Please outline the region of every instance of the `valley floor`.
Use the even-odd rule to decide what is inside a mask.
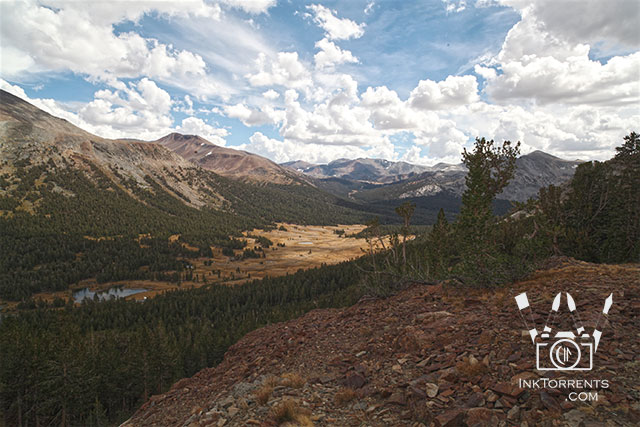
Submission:
[[[139,280],[128,280],[98,284],[94,279],[84,280],[68,291],[36,294],[34,298],[52,302],[55,297],[70,299],[75,291],[87,288],[93,291],[104,291],[115,286],[121,286],[130,289],[146,289],[146,292],[141,292],[125,297],[129,299],[142,300],[169,290],[194,288],[203,286],[202,276],[208,285],[214,283],[229,285],[241,284],[251,280],[261,279],[267,276],[276,277],[294,273],[300,269],[308,269],[327,264],[334,264],[360,257],[368,247],[366,240],[361,238],[344,237],[345,235],[356,234],[364,229],[365,225],[313,226],[290,224],[277,224],[276,228],[270,231],[256,230],[245,232],[245,236],[263,236],[274,242],[271,247],[264,249],[265,258],[251,258],[236,260],[222,254],[220,248],[213,248],[214,258],[199,258],[187,260],[194,265],[193,274],[199,278],[197,281],[184,281],[180,284],[163,281]],[[259,245],[254,238],[245,237],[248,243],[247,248],[251,249]],[[344,235],[336,234],[337,230],[344,230]],[[280,226],[286,229],[281,231]]]

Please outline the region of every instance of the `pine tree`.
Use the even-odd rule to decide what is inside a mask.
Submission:
[[[494,239],[496,221],[492,212],[492,204],[497,195],[505,188],[515,172],[515,164],[519,151],[520,142],[513,146],[510,141],[505,141],[501,147],[494,147],[494,140],[488,141],[484,138],[477,138],[472,152],[464,150],[462,159],[468,171],[465,181],[467,187],[462,196],[462,205],[456,226],[456,234],[462,249],[461,278],[471,283],[486,285],[494,281],[497,274],[496,268],[501,261],[497,257],[497,248]]]
[[[640,136],[635,132],[630,132],[630,134],[624,137],[624,142],[622,146],[616,148],[616,153],[615,157],[619,159],[623,159],[640,153]]]

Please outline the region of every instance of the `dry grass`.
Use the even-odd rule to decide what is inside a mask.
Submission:
[[[268,401],[273,391],[274,387],[266,384],[264,384],[259,388],[258,388],[254,394],[254,396],[257,402],[261,405],[265,405]]]
[[[199,257],[190,260],[194,266],[193,275],[206,277],[208,284],[215,283],[234,285],[266,277],[276,277],[294,273],[301,269],[308,269],[325,264],[334,264],[362,256],[361,247],[366,247],[366,241],[362,239],[340,237],[333,232],[337,228],[344,229],[347,234],[356,234],[364,229],[365,225],[315,226],[295,226],[288,224],[282,224],[290,231],[284,232],[277,229],[269,231],[253,230],[247,233],[267,237],[274,243],[274,247],[266,249],[266,259],[249,259],[230,263],[228,257],[222,256],[220,248],[213,248],[214,257],[210,258]],[[123,285],[129,288],[147,288],[147,292],[131,295],[128,299],[140,300],[144,298],[151,298],[168,291],[177,289],[179,285],[169,282],[145,280],[107,282],[98,286],[94,278],[84,282],[82,287],[105,289],[117,285]],[[68,299],[68,293],[44,293],[38,297],[51,301],[57,296]],[[206,285],[202,282],[185,281],[181,283],[181,288],[196,288]],[[172,235],[170,241],[179,241],[179,235]],[[312,245],[301,245],[300,242],[312,242]],[[278,243],[284,243],[286,247],[277,247]],[[186,249],[195,249],[186,244]],[[254,242],[249,237],[247,241]],[[241,272],[236,271],[239,266]],[[307,253],[312,249],[312,254]]]
[[[339,406],[342,406],[350,402],[356,398],[356,393],[353,389],[349,388],[343,388],[337,392],[334,397],[335,404]]]
[[[471,378],[483,374],[487,372],[487,368],[482,362],[477,362],[473,364],[466,360],[456,364],[456,371],[460,374],[469,378]]]
[[[271,418],[279,425],[295,425],[304,427],[313,426],[313,423],[309,417],[310,415],[310,411],[299,406],[298,403],[290,399],[286,399],[271,408],[270,413]]]
[[[300,374],[293,372],[289,373],[282,374],[282,378],[280,383],[282,386],[289,387],[297,389],[302,388],[306,384],[306,380]]]
[[[280,384],[279,378],[273,375],[268,375],[264,380],[262,384],[270,387],[274,388]]]

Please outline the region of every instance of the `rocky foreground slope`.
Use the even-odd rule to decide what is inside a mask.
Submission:
[[[384,426],[388,425],[431,426],[637,425],[640,421],[640,384],[636,378],[640,369],[640,265],[595,265],[568,259],[555,259],[544,269],[508,289],[461,291],[448,282],[434,286],[414,285],[389,299],[364,299],[348,309],[315,310],[298,319],[256,330],[230,348],[221,364],[175,384],[168,393],[150,398],[125,425],[130,426],[156,425],[197,426],[253,425]],[[571,292],[588,333],[592,331],[607,296],[613,292],[613,302],[591,372],[543,372],[535,369],[536,354],[513,297],[526,290],[537,328],[541,333],[555,295],[562,291]],[[608,380],[608,387],[553,389],[518,388],[518,379],[533,380],[541,378]],[[570,392],[598,393],[597,402],[570,401]],[[564,319],[554,332],[572,324],[562,307],[558,317]]]

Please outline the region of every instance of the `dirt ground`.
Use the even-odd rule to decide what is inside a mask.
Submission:
[[[246,249],[252,249],[259,245],[255,239],[246,236],[263,236],[274,242],[271,247],[264,249],[265,258],[252,258],[241,260],[235,260],[223,255],[220,248],[213,248],[213,258],[202,258],[188,259],[194,268],[193,273],[197,280],[183,282],[179,285],[169,282],[142,280],[130,280],[98,284],[94,279],[84,280],[70,290],[56,293],[41,293],[34,296],[51,302],[56,296],[65,299],[71,298],[73,291],[89,287],[93,291],[107,289],[114,286],[122,286],[126,288],[145,288],[149,291],[128,296],[127,299],[143,300],[168,290],[193,288],[213,283],[228,285],[240,284],[250,280],[279,276],[294,273],[300,269],[307,269],[326,264],[333,264],[357,258],[364,254],[363,250],[368,250],[368,244],[365,239],[350,238],[343,236],[358,233],[364,229],[365,225],[311,226],[306,226],[291,224],[279,224],[272,231],[254,230],[243,233],[248,243]],[[337,235],[336,230],[344,230],[344,235]],[[243,250],[236,250],[236,254],[241,255]],[[171,236],[172,241],[180,236]],[[282,225],[287,231],[280,230]]]

